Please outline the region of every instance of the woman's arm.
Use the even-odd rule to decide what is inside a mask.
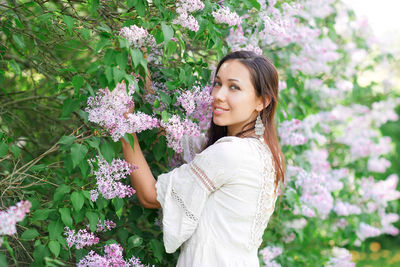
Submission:
[[[155,185],[156,181],[142,152],[136,135],[137,134],[133,133],[134,141],[134,151],[128,142],[123,138],[121,138],[122,146],[123,153],[125,158],[128,163],[134,164],[139,167],[130,174],[130,179],[133,187],[136,191],[136,194],[139,200],[143,207],[153,209],[161,208],[160,204],[157,200],[157,194]]]

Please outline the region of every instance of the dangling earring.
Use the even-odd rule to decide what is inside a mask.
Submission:
[[[261,116],[261,112],[260,112],[257,117],[255,125],[255,134],[261,138],[262,138],[265,130],[264,124],[262,123]]]

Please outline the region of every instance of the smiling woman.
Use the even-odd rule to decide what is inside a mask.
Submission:
[[[276,69],[268,59],[248,51],[238,51],[225,56],[218,65],[214,85],[211,93],[214,99],[212,104],[213,118],[207,136],[198,140],[183,138],[183,142],[195,142],[202,144],[186,150],[194,154],[191,161],[165,174],[161,175],[155,180],[140,149],[139,143],[135,135],[134,149],[122,138],[123,151],[127,161],[140,167],[130,175],[133,186],[142,205],[148,208],[162,208],[163,216],[163,236],[166,252],[171,253],[182,247],[177,266],[259,266],[257,252],[262,240],[263,233],[274,210],[278,194],[276,188],[283,179],[283,157],[279,147],[274,122],[278,88],[278,77]]]

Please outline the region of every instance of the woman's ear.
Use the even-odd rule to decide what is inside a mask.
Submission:
[[[266,96],[265,101],[265,105],[263,104],[263,100],[261,96],[260,96],[258,100],[258,104],[256,108],[257,112],[259,112],[264,109],[270,104],[271,100],[272,99],[268,96]]]

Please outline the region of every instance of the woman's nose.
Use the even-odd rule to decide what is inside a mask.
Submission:
[[[212,91],[212,96],[213,96],[215,100],[219,100],[221,101],[225,100],[226,96],[226,91],[222,86],[217,88],[215,86]]]

